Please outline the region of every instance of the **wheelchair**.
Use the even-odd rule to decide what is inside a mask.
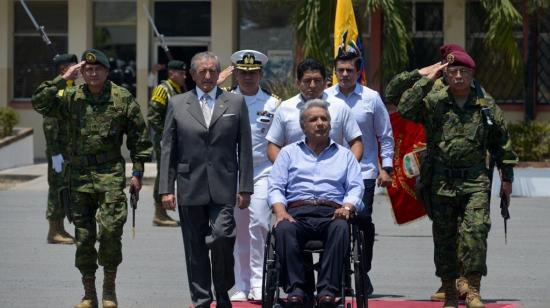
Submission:
[[[342,280],[340,294],[336,296],[341,298],[336,303],[338,308],[368,308],[368,302],[366,274],[362,266],[366,257],[363,231],[356,226],[352,224],[350,230],[350,246],[347,250],[346,257],[347,262],[342,276]],[[266,237],[263,272],[262,279],[262,308],[281,308],[285,307],[285,303],[280,297],[281,283],[277,256],[275,248],[275,240],[272,229]],[[312,240],[305,243],[302,254],[306,257],[318,252],[322,258],[323,246],[322,241]],[[346,299],[351,298],[355,298],[356,305]],[[354,286],[351,285],[352,275],[354,279]],[[309,280],[315,280],[311,276]]]

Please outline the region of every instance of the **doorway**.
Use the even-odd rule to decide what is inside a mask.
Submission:
[[[190,61],[193,56],[197,53],[209,50],[207,45],[201,46],[193,46],[169,45],[168,47],[173,58],[174,59],[184,61],[189,69],[190,65]],[[168,64],[168,58],[161,46],[157,46],[156,55],[157,55],[157,59],[156,63],[161,64]],[[188,71],[187,73],[186,86],[187,90],[193,89],[195,85]],[[161,70],[158,74],[158,81],[166,80],[167,76],[167,70]]]

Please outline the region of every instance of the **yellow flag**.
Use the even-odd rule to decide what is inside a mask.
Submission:
[[[334,57],[336,57],[340,48],[344,48],[345,51],[351,51],[353,48],[363,59],[363,53],[361,39],[355,18],[353,7],[352,0],[337,0],[334,29]],[[364,66],[364,61],[362,61],[362,65],[358,81],[362,84],[366,84],[366,76]],[[333,81],[337,81],[335,73],[333,74]]]

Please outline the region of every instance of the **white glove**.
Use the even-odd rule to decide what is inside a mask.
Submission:
[[[62,155],[63,154],[59,154],[57,155],[52,156],[52,170],[53,168],[56,173],[61,173],[63,168],[63,163],[64,159]]]

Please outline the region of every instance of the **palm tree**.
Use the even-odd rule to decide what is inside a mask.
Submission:
[[[337,1],[317,0],[300,0],[295,17],[298,50],[302,51],[304,57],[314,57],[321,60],[325,65],[330,66],[332,54],[332,46],[331,35],[333,31],[334,12]],[[522,24],[522,16],[510,0],[481,0],[482,6],[489,16],[486,23],[487,33],[484,42],[489,51],[493,53],[496,58],[504,58],[506,64],[510,66],[513,72],[518,73],[524,68],[519,46],[513,36],[514,29]],[[410,45],[411,38],[404,21],[407,19],[404,11],[405,1],[401,0],[366,0],[366,12],[370,14],[378,11],[382,14],[384,22],[384,45],[382,57],[382,77],[385,79],[404,69],[408,62],[408,55],[407,50]],[[529,12],[533,13],[542,8],[548,8],[550,0],[525,0]]]

